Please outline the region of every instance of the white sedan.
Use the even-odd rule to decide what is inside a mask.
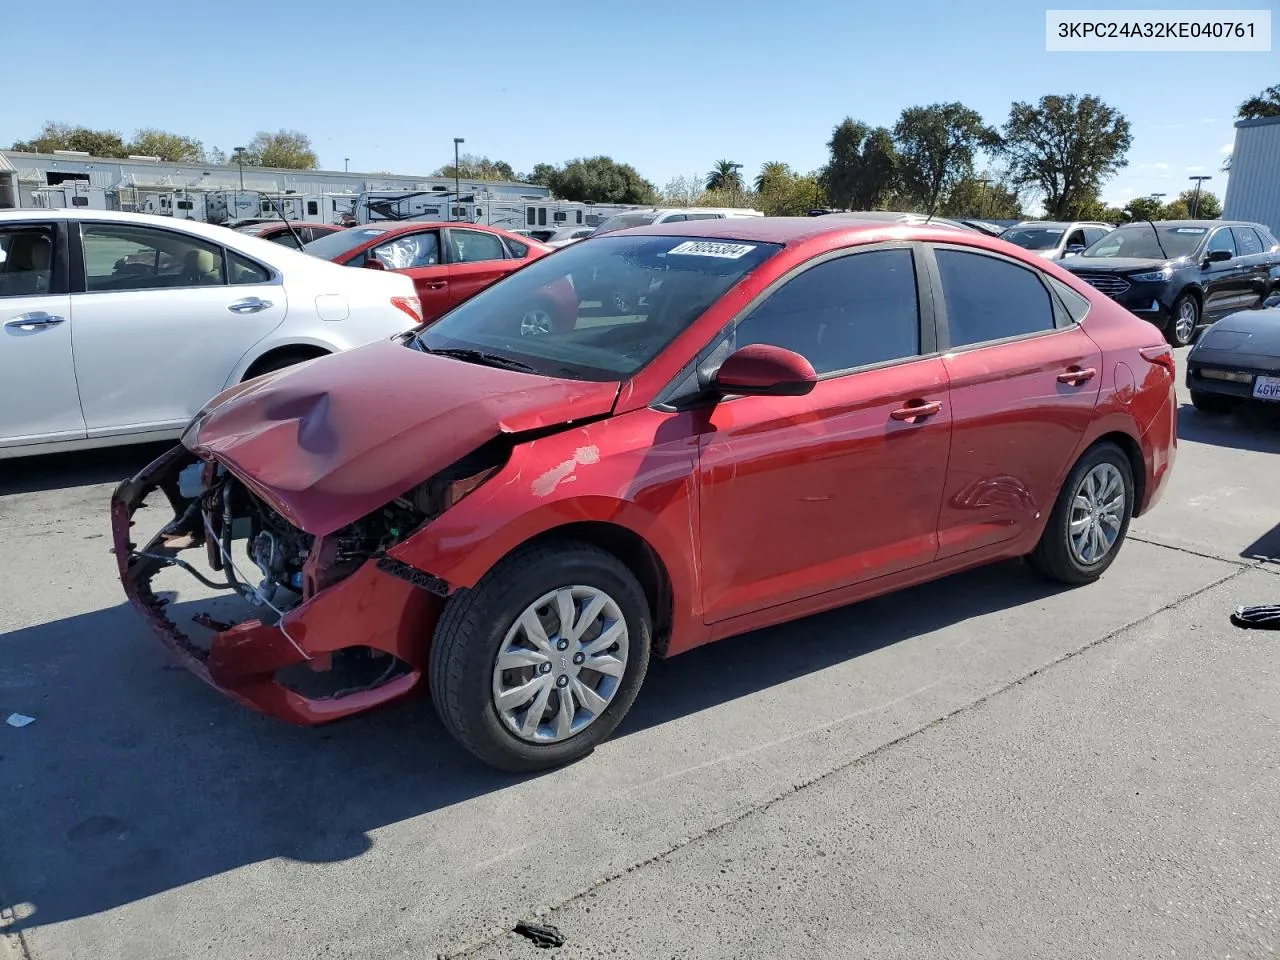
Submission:
[[[72,208],[0,210],[0,458],[176,437],[206,402],[228,386],[275,369],[393,335],[420,323],[421,309],[411,278],[390,272],[354,270],[218,226],[149,215]]]

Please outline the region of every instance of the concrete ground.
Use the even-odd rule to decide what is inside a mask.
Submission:
[[[1280,428],[1262,417],[1209,418],[1183,406],[1179,460],[1164,503],[1133,527],[1131,540],[1101,583],[1072,591],[1051,587],[1011,563],[698,650],[654,667],[630,719],[589,759],[549,775],[520,779],[483,769],[449,741],[425,701],[316,730],[293,729],[235,706],[174,665],[123,601],[108,550],[106,501],[111,485],[157,453],[154,447],[0,464],[0,719],[16,711],[36,718],[22,729],[0,724],[0,956],[148,960],[152,958],[717,957],[1266,957],[1280,948],[1280,634],[1235,631],[1226,618],[1237,604],[1280,600],[1277,470]],[[567,944],[544,952],[510,931],[520,918],[556,925]]]

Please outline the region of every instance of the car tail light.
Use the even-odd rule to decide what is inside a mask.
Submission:
[[[420,300],[417,296],[409,296],[407,297],[391,297],[392,304],[411,318],[415,325],[423,323],[423,312]]]
[[[1162,344],[1158,346],[1144,347],[1139,350],[1140,355],[1150,363],[1164,367],[1176,378],[1176,365],[1174,355],[1170,346]]]

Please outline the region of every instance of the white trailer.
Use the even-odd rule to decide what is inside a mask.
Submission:
[[[73,208],[84,208],[102,210],[108,209],[105,188],[94,187],[82,181],[67,181],[62,184],[38,188],[32,191],[33,205],[38,208],[56,209]]]

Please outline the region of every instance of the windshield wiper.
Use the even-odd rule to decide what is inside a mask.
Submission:
[[[450,357],[468,362],[526,372],[535,372],[535,368],[528,364],[518,360],[504,356],[470,348],[429,348],[418,338],[418,346],[425,352],[432,354]]]

